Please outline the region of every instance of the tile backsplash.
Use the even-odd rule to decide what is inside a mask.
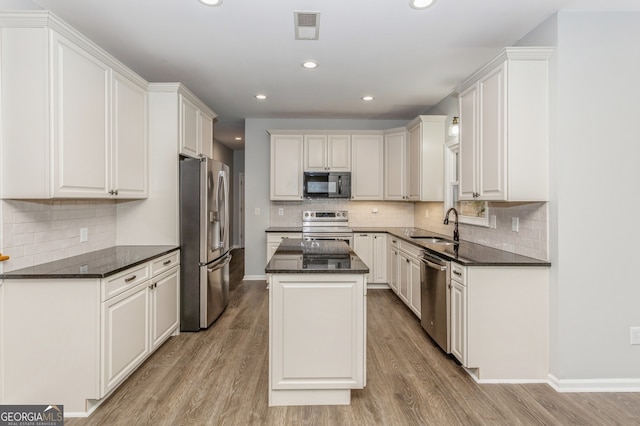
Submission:
[[[2,200],[2,253],[10,256],[10,260],[0,263],[0,272],[6,272],[114,246],[116,239],[116,202],[111,200]],[[88,227],[88,241],[80,243],[80,228]]]
[[[543,260],[548,260],[548,204],[543,202],[519,203],[489,202],[487,214],[496,216],[496,229],[459,223],[460,239],[518,254]],[[444,210],[444,203],[415,203],[415,226],[447,235],[453,235],[453,219],[448,226],[443,224]],[[512,220],[515,216],[519,218],[519,232],[512,231]]]
[[[270,225],[275,227],[302,226],[302,213],[306,210],[347,210],[349,215],[349,225],[353,227],[366,226],[409,227],[413,226],[414,208],[412,203],[400,202],[325,200],[315,200],[300,202],[272,202],[270,210]],[[283,215],[279,215],[279,209],[283,210]]]
[[[272,202],[270,209],[270,225],[274,227],[302,226],[302,211],[307,210],[347,210],[349,214],[349,226],[354,227],[366,226],[395,227],[416,227],[447,235],[453,235],[453,221],[448,225],[443,224],[444,204],[440,202],[422,202],[354,201],[326,200],[328,201]],[[548,222],[547,203],[508,203],[490,202],[489,207],[489,215],[496,215],[496,229],[492,228],[463,224],[459,225],[460,239],[542,260],[548,260]],[[519,217],[519,231],[515,232],[511,230],[512,217]],[[283,215],[278,214],[281,208]]]

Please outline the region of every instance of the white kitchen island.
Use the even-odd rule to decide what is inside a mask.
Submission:
[[[265,269],[269,285],[269,406],[300,405],[349,405],[351,389],[362,389],[366,384],[366,274],[370,270],[345,242],[323,241],[315,242],[285,238]]]

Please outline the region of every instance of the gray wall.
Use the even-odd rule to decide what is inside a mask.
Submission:
[[[239,178],[241,173],[244,173],[245,169],[245,151],[237,150],[233,152],[233,179],[236,184],[234,187],[233,204],[233,211],[232,215],[234,219],[234,225],[232,235],[232,247],[240,247],[240,235],[241,231],[240,227],[242,222],[240,219],[241,212],[240,211],[240,197],[245,196],[241,192],[242,189],[239,186]]]
[[[551,109],[550,190],[550,257],[553,265],[550,271],[550,374],[561,383],[595,385],[599,379],[612,383],[617,379],[631,379],[637,388],[640,382],[640,346],[630,346],[629,326],[640,326],[640,286],[632,268],[637,259],[640,224],[632,215],[633,193],[640,176],[636,165],[640,156],[640,129],[638,125],[640,88],[635,82],[640,74],[640,60],[637,43],[640,38],[640,13],[607,13],[563,12],[545,22],[519,43],[525,45],[557,44],[550,74],[552,81]]]
[[[266,265],[266,237],[265,230],[270,226],[270,188],[269,184],[270,176],[270,139],[266,129],[295,129],[382,130],[405,125],[409,120],[351,120],[329,119],[245,119],[245,126],[245,272],[246,277],[255,279],[265,277],[264,269]],[[255,209],[260,209],[260,215],[255,215]]]

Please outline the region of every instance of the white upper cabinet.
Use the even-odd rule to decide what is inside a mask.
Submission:
[[[408,200],[407,189],[407,133],[405,128],[388,130],[384,136],[384,147],[385,151],[384,160],[385,179],[384,184],[384,200]]]
[[[351,171],[351,135],[315,134],[304,134],[304,171]]]
[[[446,133],[445,126],[446,115],[421,115],[408,124],[408,137],[407,160],[408,168],[407,199],[417,201],[444,201],[444,146]]]
[[[148,193],[148,165],[149,161],[148,148],[148,98],[146,90],[135,84],[123,76],[114,72],[112,81],[113,87],[113,103],[112,114],[113,118],[112,155],[112,187],[118,190],[117,198],[144,198]]]
[[[270,200],[302,200],[303,196],[302,190],[303,166],[303,134],[279,134],[275,133],[271,133],[270,148]]]
[[[352,134],[352,178],[351,182],[352,186],[351,191],[353,200],[383,200],[384,176],[384,139],[382,134]]]
[[[537,47],[510,47],[505,49],[492,61],[470,77],[458,88],[460,112],[460,189],[460,200],[548,201],[548,187],[549,93],[548,60],[554,49]]]
[[[180,154],[187,156],[197,158],[204,157],[213,158],[213,120],[217,115],[212,111],[197,98],[183,87],[181,87],[180,100]]]
[[[54,16],[44,12],[0,14],[2,46],[0,62],[3,93],[1,109],[3,126],[1,198],[145,198],[147,194],[147,113],[146,82],[115,59]],[[27,28],[22,27],[24,22],[30,22]]]

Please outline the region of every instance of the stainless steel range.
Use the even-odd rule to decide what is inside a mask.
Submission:
[[[348,223],[348,211],[338,210],[340,211],[303,211],[303,239],[308,240],[338,240],[345,241],[351,247],[353,247],[353,232]]]

